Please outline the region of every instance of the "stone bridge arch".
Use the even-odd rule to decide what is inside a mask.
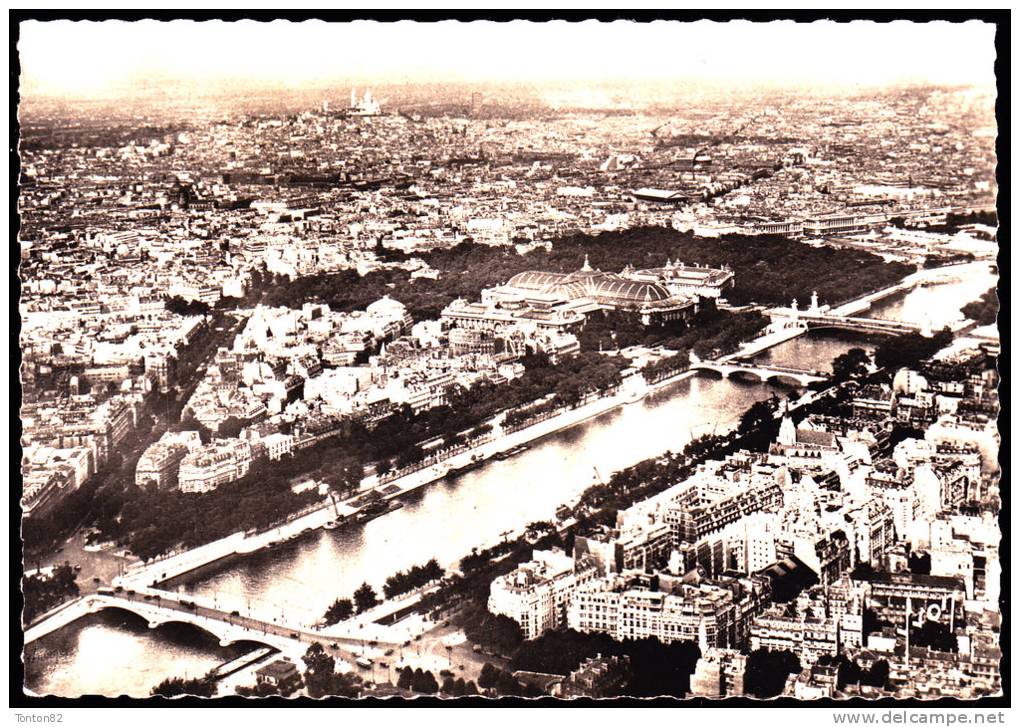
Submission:
[[[764,383],[768,379],[768,375],[755,369],[736,367],[731,367],[726,374],[726,378],[752,382]]]
[[[800,388],[805,388],[810,382],[806,377],[791,373],[775,372],[767,375],[765,379],[767,383],[779,385],[793,385]]]
[[[721,380],[726,378],[727,374],[719,366],[711,364],[699,364],[691,368],[703,374],[709,374],[710,378]]]
[[[112,610],[130,614],[147,625],[151,631],[169,624],[183,624],[201,631],[217,639],[222,647],[241,642],[250,642],[268,646],[273,646],[262,632],[248,629],[241,626],[209,618],[195,618],[189,612],[155,608],[127,601],[117,602],[102,599],[91,602],[89,610],[93,612]]]

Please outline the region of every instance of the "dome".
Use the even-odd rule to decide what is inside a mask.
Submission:
[[[374,315],[394,315],[403,316],[406,311],[405,306],[397,300],[390,298],[388,295],[368,305],[365,309],[367,313]]]
[[[599,298],[626,303],[651,303],[668,301],[673,297],[669,290],[657,283],[635,281],[618,278],[602,280],[597,285],[596,294]]]
[[[568,300],[574,300],[592,295],[585,285],[574,279],[574,275],[536,271],[525,271],[514,276],[508,281],[507,286],[562,297]]]
[[[589,295],[586,289],[580,282],[574,281],[566,281],[553,284],[542,290],[542,292],[551,294],[563,297],[569,300],[575,300],[586,297]]]
[[[562,283],[567,276],[563,274],[538,271],[526,271],[517,274],[509,279],[507,286],[540,291],[557,284]]]
[[[666,287],[658,283],[628,279],[612,273],[583,269],[574,273],[566,274],[535,271],[526,271],[513,276],[506,286],[565,297],[569,300],[576,300],[580,298],[590,298],[604,305],[641,306],[671,304],[678,299]]]

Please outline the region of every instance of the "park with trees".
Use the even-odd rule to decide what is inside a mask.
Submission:
[[[314,642],[307,650],[302,659],[305,666],[303,681],[309,697],[316,699],[333,696],[355,698],[360,695],[362,684],[361,679],[352,673],[337,673],[336,668],[336,659],[327,653],[319,642]]]
[[[961,310],[964,316],[982,326],[995,324],[997,319],[1000,306],[996,288],[992,288],[982,295],[980,299],[966,304]]]
[[[553,240],[551,250],[536,249],[519,256],[513,246],[490,246],[466,241],[448,249],[436,249],[416,256],[441,273],[437,279],[419,278],[412,280],[407,269],[391,267],[361,275],[352,270],[313,275],[293,280],[277,280],[269,284],[262,302],[271,305],[299,307],[306,302],[323,302],[335,310],[359,310],[389,293],[406,305],[414,320],[437,319],[444,307],[457,298],[477,300],[482,289],[505,283],[511,276],[524,271],[572,272],[580,269],[587,255],[593,267],[615,273],[630,265],[638,269],[663,266],[669,259],[714,267],[728,266],[735,272],[736,284],[725,296],[734,304],[787,305],[792,298],[807,300],[816,289],[823,304],[839,303],[892,284],[915,270],[911,265],[885,261],[878,256],[857,250],[807,246],[784,237],[765,235],[750,237],[732,234],[716,238],[705,238],[663,227],[646,227],[591,235],[578,233]]]
[[[876,347],[874,353],[874,362],[877,367],[894,373],[901,368],[918,366],[922,361],[929,358],[952,342],[954,336],[947,328],[937,332],[932,337],[927,337],[919,333],[907,333],[883,339]]]
[[[78,596],[79,592],[75,571],[68,562],[55,567],[50,574],[38,573],[25,577],[22,582],[22,593],[24,600],[23,621],[30,624],[35,618],[65,601]]]
[[[692,642],[674,642],[667,644],[653,638],[617,641],[603,633],[583,633],[569,629],[546,632],[535,639],[523,642],[513,655],[508,667],[513,671],[529,671],[567,676],[587,659],[598,656],[629,656],[631,679],[623,691],[627,696],[640,697],[672,696],[682,698],[690,691],[690,678],[701,655],[699,648]]]
[[[663,325],[642,326],[638,312],[623,310],[597,312],[588,316],[578,336],[582,351],[607,351],[618,350],[632,346],[661,347],[677,351],[693,351],[700,359],[708,358],[731,352],[742,342],[755,338],[768,324],[768,320],[761,312],[753,310],[736,312],[719,309],[712,299],[701,300],[699,308],[689,323],[674,320]]]
[[[867,352],[863,348],[855,347],[834,358],[832,364],[832,377],[836,384],[860,378],[868,373],[871,359]]]

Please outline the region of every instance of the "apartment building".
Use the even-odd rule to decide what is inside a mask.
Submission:
[[[567,603],[578,587],[593,579],[596,575],[596,567],[584,561],[578,563],[567,555],[551,551],[535,551],[531,561],[522,564],[512,572],[496,579],[491,583],[488,607],[490,612],[510,617],[520,625],[525,639],[534,639],[547,630],[562,627],[566,622]]]
[[[569,602],[567,623],[570,628],[587,633],[598,632],[605,633],[617,640],[653,637],[664,643],[691,641],[703,648],[739,648],[745,643],[751,619],[764,605],[771,594],[769,583],[765,578],[733,579],[712,582],[688,583],[665,574],[648,575],[633,571],[598,579],[578,589]]]
[[[252,454],[250,444],[246,441],[238,439],[224,439],[215,441],[187,454],[180,463],[178,481],[181,491],[191,493],[210,491],[223,484],[240,478],[246,475],[251,464]]]
[[[135,482],[140,488],[150,484],[160,489],[171,489],[177,486],[180,465],[185,456],[201,447],[200,435],[197,431],[188,431],[184,432],[166,432],[144,451],[137,464]]]

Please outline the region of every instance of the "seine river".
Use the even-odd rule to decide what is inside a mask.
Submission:
[[[435,557],[442,565],[452,565],[474,548],[492,544],[504,532],[517,530],[533,521],[551,519],[558,505],[572,500],[598,478],[669,450],[679,451],[694,435],[731,428],[751,403],[788,391],[773,385],[699,375],[676,383],[645,399],[536,442],[526,452],[505,461],[492,460],[479,469],[423,489],[405,499],[403,508],[363,525],[319,532],[279,548],[211,566],[190,576],[178,588],[212,597],[222,606],[250,609],[271,617],[281,616],[311,624],[336,597],[348,597],[365,580],[379,588],[389,575]],[[142,621],[122,614],[86,618],[29,646],[25,653],[27,686],[34,691],[71,696],[86,693],[143,695],[166,675],[198,675],[235,655],[198,630],[183,626],[173,631],[150,631]],[[934,328],[960,317],[959,308],[995,284],[991,272],[965,282],[918,289],[882,302],[863,315],[921,322],[928,316]],[[826,371],[833,358],[855,346],[871,348],[874,341],[854,334],[827,331],[808,334],[762,353],[762,360]]]

